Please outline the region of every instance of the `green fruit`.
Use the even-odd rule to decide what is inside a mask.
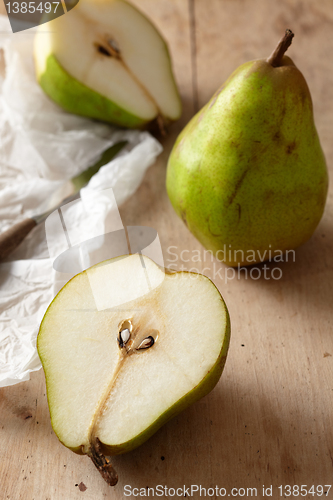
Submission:
[[[37,339],[38,352],[44,368],[52,426],[60,441],[74,452],[90,456],[109,484],[115,484],[118,478],[104,456],[127,452],[140,445],[168,420],[213,389],[221,375],[228,350],[230,330],[228,311],[217,289],[209,279],[202,275],[184,272],[166,273],[147,257],[137,254],[105,261],[79,274],[69,281],[52,302],[44,316]]]
[[[124,0],[81,0],[78,4],[66,14],[40,25],[35,40],[34,54],[38,81],[47,95],[68,112],[113,123],[125,127],[141,127],[156,119],[162,124],[178,119],[181,113],[181,103],[173,76],[169,52],[166,44],[160,34],[150,21],[133,6]]]
[[[304,77],[291,60],[284,53],[290,44],[293,34],[289,29],[270,58],[246,63],[239,67],[199,113],[192,119],[179,136],[170,156],[167,172],[167,191],[175,210],[198,240],[221,260],[232,266],[253,264],[284,253],[299,246],[309,239],[322,217],[328,189],[328,178],[325,160],[314,123],[312,103],[310,93]]]

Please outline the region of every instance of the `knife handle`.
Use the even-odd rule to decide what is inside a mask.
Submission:
[[[6,231],[0,234],[0,261],[6,258],[11,252],[15,250],[24,239],[37,224],[35,220],[31,218],[27,218],[22,221],[15,224],[10,228]]]

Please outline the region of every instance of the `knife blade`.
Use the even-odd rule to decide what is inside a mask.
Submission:
[[[63,205],[73,200],[84,186],[87,185],[92,176],[95,175],[102,166],[108,163],[127,145],[128,141],[120,141],[104,151],[102,155],[98,161],[81,173],[69,180],[64,182],[51,198],[46,209],[43,213],[34,215],[20,222],[13,225],[12,227],[0,234],[0,261],[4,260],[25,238],[33,228],[45,220],[53,211],[58,209]]]

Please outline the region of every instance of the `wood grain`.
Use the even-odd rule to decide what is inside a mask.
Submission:
[[[215,260],[211,261],[200,245],[173,212],[165,191],[165,171],[168,155],[178,133],[194,112],[196,101],[201,107],[221,83],[242,62],[268,55],[287,26],[294,30],[295,38],[288,52],[306,76],[313,97],[316,122],[331,173],[333,160],[332,124],[333,110],[333,4],[328,0],[282,0],[278,3],[262,0],[135,0],[136,4],[151,17],[163,33],[169,44],[184,105],[183,119],[171,128],[170,135],[163,141],[164,151],[154,166],[150,168],[139,190],[120,210],[125,225],[149,225],[157,230],[162,244],[166,266],[202,270],[213,279],[227,302],[232,322],[232,338],[224,375],[211,394],[171,421],[146,443],[134,452],[113,459],[120,479],[114,490],[107,486],[88,459],[71,453],[59,443],[51,428],[46,399],[43,372],[34,373],[30,381],[0,390],[1,498],[13,500],[124,499],[123,485],[141,488],[152,487],[159,484],[174,488],[194,484],[208,488],[218,486],[230,492],[231,488],[258,488],[257,498],[262,498],[262,485],[273,486],[273,499],[279,499],[277,485],[333,484],[333,318],[332,312],[333,290],[333,202],[331,189],[323,220],[310,241],[297,250],[294,261],[269,265],[268,279],[240,275],[232,278],[232,271]],[[272,279],[279,274],[274,268],[281,269],[282,279]]]

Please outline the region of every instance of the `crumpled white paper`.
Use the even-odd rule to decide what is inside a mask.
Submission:
[[[65,113],[46,97],[35,80],[33,54],[33,29],[18,33],[12,34],[7,16],[0,16],[0,48],[3,52],[6,71],[0,74],[0,231],[4,230],[25,217],[42,213],[47,200],[64,181],[83,171],[97,160],[103,151],[115,143],[125,139],[129,143],[117,158],[101,168],[81,192],[81,197],[87,199],[96,192],[111,188],[118,206],[125,202],[139,186],[147,169],[155,160],[163,147],[147,132],[121,130],[90,120]],[[54,258],[50,257],[46,242],[44,226],[40,225],[29,235],[21,246],[12,255],[13,261],[0,264],[0,387],[11,385],[29,379],[29,373],[42,367],[36,351],[36,338],[40,322],[53,296],[56,277],[53,267]],[[96,225],[103,226],[108,210],[94,214]]]

